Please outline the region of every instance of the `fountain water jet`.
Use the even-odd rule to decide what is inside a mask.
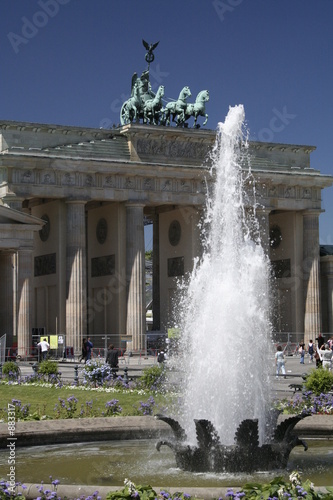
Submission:
[[[223,470],[234,461],[225,447],[233,444],[235,435],[237,444],[248,446],[247,456],[251,448],[258,450],[258,445],[266,443],[272,430],[270,423],[270,396],[271,392],[270,381],[272,347],[269,314],[269,260],[262,247],[259,234],[259,225],[255,215],[255,205],[249,206],[251,197],[248,193],[253,181],[247,159],[247,147],[243,132],[245,115],[243,105],[231,107],[224,123],[219,123],[215,147],[212,153],[212,173],[215,178],[213,193],[207,200],[206,226],[210,227],[205,237],[204,251],[191,276],[182,302],[181,317],[181,355],[176,358],[177,365],[184,368],[184,399],[179,423],[163,417],[173,428],[178,443],[158,443],[169,444],[176,452],[177,462],[180,467],[192,470]],[[205,463],[211,460],[204,450],[208,448],[223,449],[224,460],[213,453],[215,462],[219,462],[220,466]],[[279,437],[282,443],[288,427],[288,455],[297,442],[289,449],[291,429],[287,426]],[[252,459],[252,464],[231,466],[231,470],[252,470],[254,463]],[[190,457],[185,457],[184,445],[185,435]],[[199,441],[199,463],[195,445]]]

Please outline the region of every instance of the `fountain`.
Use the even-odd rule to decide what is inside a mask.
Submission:
[[[176,441],[160,441],[157,445],[158,450],[164,443],[175,451],[177,465],[185,470],[198,471],[231,471],[247,472],[263,469],[267,470],[286,466],[289,454],[293,447],[302,443],[292,432],[293,426],[306,415],[294,417],[276,427],[277,416],[271,410],[270,364],[269,359],[272,352],[269,294],[269,260],[261,244],[259,226],[256,213],[254,181],[249,164],[244,129],[244,107],[240,105],[230,109],[225,121],[219,124],[216,143],[212,153],[212,174],[215,178],[213,194],[208,197],[205,225],[209,230],[203,231],[204,251],[201,260],[197,262],[186,289],[181,310],[181,354],[175,358],[176,365],[185,367],[183,386],[185,393],[179,420],[162,416],[157,417],[170,424]]]

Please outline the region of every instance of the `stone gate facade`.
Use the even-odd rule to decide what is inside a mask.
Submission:
[[[82,338],[88,335],[110,333],[130,340],[133,351],[143,349],[145,332],[145,274],[144,219],[149,218],[153,223],[153,306],[154,330],[164,330],[173,325],[173,304],[177,297],[176,280],[192,270],[194,258],[200,254],[201,246],[198,226],[205,204],[207,187],[210,183],[208,153],[215,141],[216,131],[131,124],[110,130],[3,121],[0,125],[0,222],[0,266],[2,270],[0,312],[0,335],[6,332],[11,343],[17,344],[20,354],[24,355],[31,342],[32,328],[46,327],[46,334],[66,334],[66,343],[79,352]],[[283,144],[252,142],[250,146],[251,162],[259,207],[257,211],[263,244],[270,257],[276,278],[276,330],[303,333],[306,340],[323,330],[332,332],[332,266],[325,264],[325,304],[321,304],[319,242],[319,218],[321,211],[321,190],[332,184],[332,178],[321,174],[310,166],[310,155],[315,147]]]

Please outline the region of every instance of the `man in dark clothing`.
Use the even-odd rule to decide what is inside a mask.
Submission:
[[[316,339],[318,347],[318,349],[322,349],[321,348],[324,344],[325,343],[324,338],[320,332],[318,336]]]
[[[113,377],[114,378],[116,378],[118,367],[119,369],[119,363],[118,359],[119,353],[117,349],[115,349],[113,344],[110,344],[108,350],[106,359],[106,363],[110,364]]]

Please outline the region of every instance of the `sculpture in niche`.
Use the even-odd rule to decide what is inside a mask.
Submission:
[[[268,195],[271,197],[276,197],[277,195],[277,187],[275,186],[270,188],[269,189]]]
[[[170,180],[166,180],[163,185],[162,187],[162,191],[171,191],[172,187],[171,182]]]
[[[151,190],[153,186],[152,185],[152,179],[150,178],[146,178],[144,181],[144,189],[147,190]]]
[[[107,222],[105,218],[101,218],[98,222],[96,228],[96,234],[97,240],[100,244],[104,244],[106,240],[107,236],[108,229]]]
[[[309,188],[304,188],[303,191],[303,199],[310,199],[311,197],[311,189]]]
[[[50,220],[47,214],[44,214],[41,218],[45,223],[42,228],[43,229],[39,230],[39,236],[41,240],[41,241],[45,242],[48,240],[50,232]]]
[[[85,181],[85,185],[90,187],[93,186],[93,177],[91,175],[87,175]]]
[[[115,182],[112,176],[107,176],[105,180],[105,185],[109,187],[115,187]]]
[[[294,198],[295,196],[295,188],[293,187],[287,187],[284,194],[285,198]]]
[[[50,174],[45,174],[43,178],[43,183],[46,184],[50,184],[51,182],[51,178]]]
[[[191,188],[190,187],[186,182],[187,181],[182,180],[180,185],[181,189],[181,191],[185,192],[190,191]]]
[[[131,178],[126,178],[125,182],[125,186],[124,187],[128,189],[133,188],[134,188],[135,183],[134,182]]]
[[[70,174],[69,173],[65,173],[64,177],[63,178],[63,184],[66,185],[70,185],[74,184],[74,182]]]
[[[22,177],[22,181],[25,182],[30,182],[30,181],[32,177],[32,172],[29,170],[25,172]]]

